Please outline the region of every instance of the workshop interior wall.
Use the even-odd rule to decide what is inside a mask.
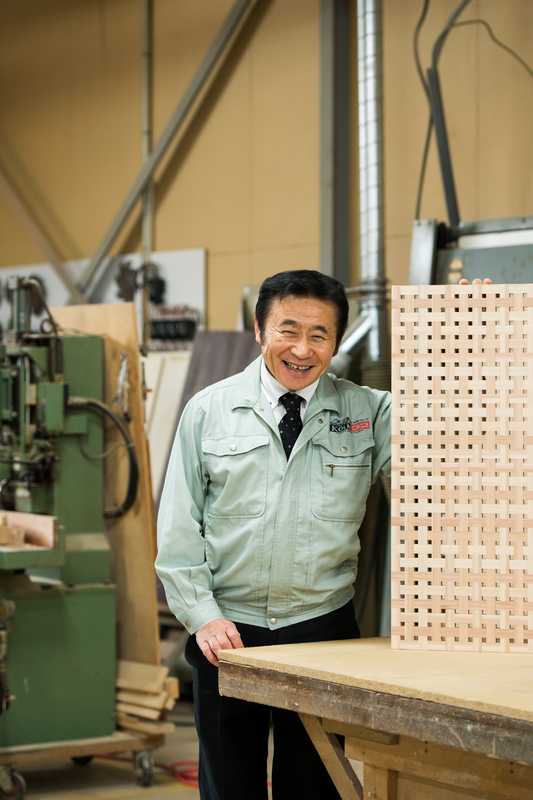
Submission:
[[[274,271],[288,267],[319,265],[319,0],[276,0],[265,4],[256,27],[238,59],[226,64],[213,101],[172,157],[157,191],[158,209],[154,248],[168,250],[204,247],[208,250],[208,321],[211,328],[234,328],[243,284],[256,283]],[[23,3],[9,2],[3,10],[0,55],[0,83],[4,112],[0,121],[1,162],[18,183],[66,259],[93,255],[141,166],[141,60],[143,4],[140,0],[101,0],[89,3],[78,0],[27,0]],[[154,4],[155,137],[156,141],[233,4],[233,0],[158,0]],[[37,263],[45,260],[7,204],[0,205],[1,265]],[[138,227],[119,242],[128,251],[139,247]]]
[[[205,247],[208,251],[208,322],[211,327],[234,328],[242,284],[259,282],[266,274],[288,267],[319,264],[319,136],[320,0],[269,0],[239,58],[225,67],[215,98],[174,155],[157,191],[158,207],[155,247],[160,250]],[[35,209],[63,257],[75,260],[93,254],[142,163],[140,129],[142,0],[12,1],[4,4],[0,42],[0,85],[4,111],[0,124],[0,161]],[[532,83],[521,66],[493,44],[479,25],[454,30],[443,53],[440,66],[462,218],[466,219],[529,214],[533,206],[533,186],[530,145],[533,122]],[[413,65],[412,36],[423,0],[384,0],[384,72],[386,265],[391,283],[407,282],[411,228],[427,114],[426,103]],[[157,138],[232,4],[230,0],[159,0],[155,4],[155,133]],[[485,17],[499,37],[528,60],[533,48],[533,5],[527,0],[473,0],[462,18]],[[17,218],[0,197],[0,266],[43,262],[43,257]],[[456,0],[433,0],[420,40],[424,65],[429,61],[431,44],[456,5]],[[433,144],[421,216],[445,219],[442,188]],[[129,251],[139,246],[138,225],[117,244]]]
[[[486,30],[476,25],[457,28],[451,33],[440,59],[439,67],[461,215],[464,220],[533,215],[533,158],[530,144],[533,133],[533,81],[516,61],[491,41]],[[422,0],[384,0],[385,152],[386,193],[385,198],[387,270],[390,283],[407,283],[412,221],[414,217],[417,186],[428,114],[426,100],[415,69],[412,43],[415,26],[423,4]],[[533,4],[528,0],[473,0],[459,20],[483,18],[491,25],[496,36],[516,51],[533,68]],[[422,207],[421,218],[447,219],[434,139],[433,139]],[[434,42],[459,0],[433,0],[420,39],[422,63],[428,67]]]

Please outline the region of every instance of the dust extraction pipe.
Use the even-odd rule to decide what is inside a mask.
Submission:
[[[384,283],[384,225],[383,202],[383,140],[382,105],[383,95],[381,7],[380,0],[358,0],[357,8],[358,42],[358,94],[359,128],[360,216],[360,274],[362,283]]]
[[[358,381],[379,388],[388,388],[390,384],[388,329],[386,303],[386,285],[384,263],[383,123],[382,11],[380,0],[358,0],[357,9],[358,57],[358,100],[360,247],[360,284],[354,291],[360,299],[360,316],[347,333],[334,364],[335,369],[346,374],[348,362],[352,362],[356,350],[360,352]]]

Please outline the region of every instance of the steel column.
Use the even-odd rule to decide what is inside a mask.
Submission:
[[[153,142],[153,0],[144,0],[143,53],[143,83],[142,106],[142,151],[143,161],[145,164],[152,152]],[[142,236],[143,261],[149,260],[153,249],[154,223],[154,195],[152,179],[148,179],[143,198]]]

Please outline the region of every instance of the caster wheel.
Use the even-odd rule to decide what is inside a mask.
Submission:
[[[87,755],[85,756],[75,756],[71,759],[74,764],[81,767],[86,766],[91,763],[93,759],[93,755]]]
[[[5,798],[11,800],[23,800],[26,792],[26,784],[22,775],[14,770],[11,770],[9,775],[11,787],[6,790],[3,786],[0,790],[0,798]]]
[[[154,778],[154,758],[152,753],[148,751],[142,751],[135,754],[135,771],[137,783],[141,786],[148,787],[152,785]]]

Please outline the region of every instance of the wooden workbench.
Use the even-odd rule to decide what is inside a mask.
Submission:
[[[344,800],[363,797],[367,800],[449,800],[476,797],[485,800],[531,800],[533,796],[533,655],[525,654],[418,652],[392,650],[387,639],[370,639],[355,641],[248,648],[223,652],[219,670],[220,694],[298,711]],[[364,763],[363,790],[347,758]],[[346,737],[343,751],[335,732]]]

